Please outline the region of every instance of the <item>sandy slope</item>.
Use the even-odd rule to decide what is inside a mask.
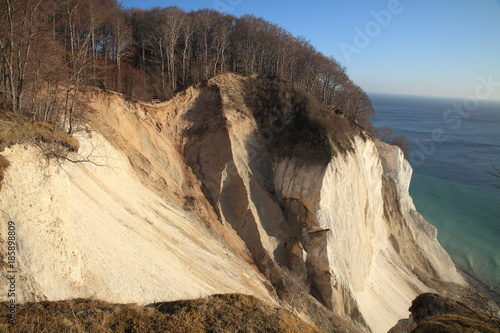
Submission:
[[[94,132],[78,138],[81,144],[80,156],[69,156],[74,159],[84,159],[92,162],[47,161],[36,147],[16,145],[3,153],[11,162],[0,201],[2,212],[2,236],[8,219],[17,223],[19,279],[17,286],[17,300],[47,299],[54,300],[81,297],[94,297],[115,302],[133,302],[146,303],[157,301],[199,297],[215,293],[234,292],[249,293],[271,302],[260,275],[221,241],[220,237],[206,227],[199,218],[162,198],[143,185],[134,174],[127,159],[101,136]],[[5,289],[5,282],[2,278],[1,288]],[[2,301],[7,296],[2,292]]]

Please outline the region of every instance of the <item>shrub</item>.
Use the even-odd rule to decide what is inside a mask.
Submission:
[[[380,139],[386,142],[389,142],[393,134],[393,132],[391,128],[387,126],[383,127],[376,128],[378,135]]]
[[[9,146],[20,143],[29,142],[43,142],[49,144],[61,145],[61,146],[70,151],[78,151],[79,147],[79,141],[72,136],[64,132],[56,130],[50,124],[38,122],[32,122],[20,117],[16,119],[0,119],[0,151]]]
[[[408,156],[410,147],[410,143],[406,137],[402,136],[397,136],[393,138],[392,143],[394,145],[398,146],[403,152],[406,159],[408,159]]]
[[[0,155],[0,191],[2,188],[2,182],[4,178],[4,171],[10,164],[9,162],[4,156]]]
[[[269,77],[262,75],[258,75],[244,80],[245,94],[245,103],[252,113],[257,122],[260,131],[270,150],[282,156],[302,156],[303,160],[314,163],[318,162],[328,162],[338,151],[344,151],[349,147],[351,137],[359,131],[346,117],[338,114],[317,102],[307,93],[293,84],[279,77]]]

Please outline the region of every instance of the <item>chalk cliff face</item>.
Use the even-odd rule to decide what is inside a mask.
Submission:
[[[290,84],[276,79],[248,78],[227,74],[186,90],[169,101],[155,105],[123,100],[118,94],[90,91],[86,93],[88,127],[77,134],[82,149],[65,160],[47,160],[38,147],[17,145],[1,153],[12,163],[6,172],[0,199],[2,215],[2,252],[5,247],[7,220],[15,221],[17,226],[18,301],[93,297],[115,302],[143,303],[198,297],[213,293],[238,292],[255,295],[269,302],[290,307],[319,326],[327,327],[317,313],[351,322],[342,328],[384,332],[407,316],[411,301],[419,294],[454,283],[464,284],[449,257],[436,240],[436,230],[417,213],[408,192],[412,170],[400,150],[371,137],[339,115],[331,115],[326,126],[320,116],[309,114],[309,110],[317,110],[318,106]]]

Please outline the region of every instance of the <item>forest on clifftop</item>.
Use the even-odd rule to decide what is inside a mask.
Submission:
[[[259,74],[281,77],[295,84],[333,111],[339,112],[373,133],[369,118],[375,112],[366,93],[349,78],[344,67],[332,57],[327,57],[302,37],[296,37],[284,29],[263,19],[250,15],[237,17],[209,9],[186,12],[177,7],[142,9],[124,9],[117,0],[11,0],[0,2],[0,109],[27,116],[34,121],[47,122],[71,134],[75,122],[84,107],[77,98],[86,85],[120,92],[129,98],[143,100],[166,100],[181,90],[193,84],[205,81],[223,72],[234,72],[246,75]]]

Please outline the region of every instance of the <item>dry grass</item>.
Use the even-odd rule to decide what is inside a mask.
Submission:
[[[421,323],[418,326],[413,332],[417,333],[422,332],[462,333],[471,332],[492,333],[496,333],[500,332],[500,320],[494,318],[490,319],[486,317],[479,315],[474,316],[465,314],[466,315],[458,314],[445,314],[427,318]]]
[[[30,142],[30,141],[37,142],[42,142],[55,144],[59,144],[71,151],[77,151],[79,147],[78,141],[70,135],[60,131],[56,130],[50,125],[46,123],[32,122],[20,120],[15,121],[7,120],[0,120],[0,150],[2,150],[6,147],[19,143]]]
[[[207,298],[195,300],[158,303],[144,307],[140,307],[135,305],[111,304],[101,301],[82,299],[54,302],[45,302],[29,303],[18,305],[15,325],[9,324],[5,316],[0,317],[0,332],[7,332],[168,332],[291,332],[320,332],[313,327],[305,323],[288,311],[270,306],[252,296],[237,294],[228,294],[224,295],[214,295]],[[8,302],[2,302],[0,306],[0,313],[7,313]]]
[[[0,155],[0,191],[2,188],[2,182],[4,178],[4,171],[10,164],[9,162],[4,156]]]
[[[66,155],[68,151],[78,151],[79,147],[79,141],[67,133],[61,131],[55,130],[53,126],[47,123],[33,122],[21,116],[18,116],[8,112],[0,112],[0,153],[5,148],[17,144],[30,142],[40,144],[48,157],[57,156],[61,157]],[[9,162],[4,156],[0,155],[0,191],[2,187],[1,183],[4,177],[4,171],[9,166]]]
[[[440,295],[429,293],[425,293],[417,297],[412,303],[410,310],[412,317],[418,324],[414,332],[482,332],[487,333],[500,332],[500,320],[491,314],[483,313],[476,308],[455,300]]]
[[[20,143],[31,142],[42,142],[48,144],[54,144],[59,145],[70,151],[78,151],[79,147],[78,140],[66,133],[55,129],[51,124],[39,122],[34,122],[22,116],[18,116],[8,112],[0,112],[0,151],[9,146]]]

